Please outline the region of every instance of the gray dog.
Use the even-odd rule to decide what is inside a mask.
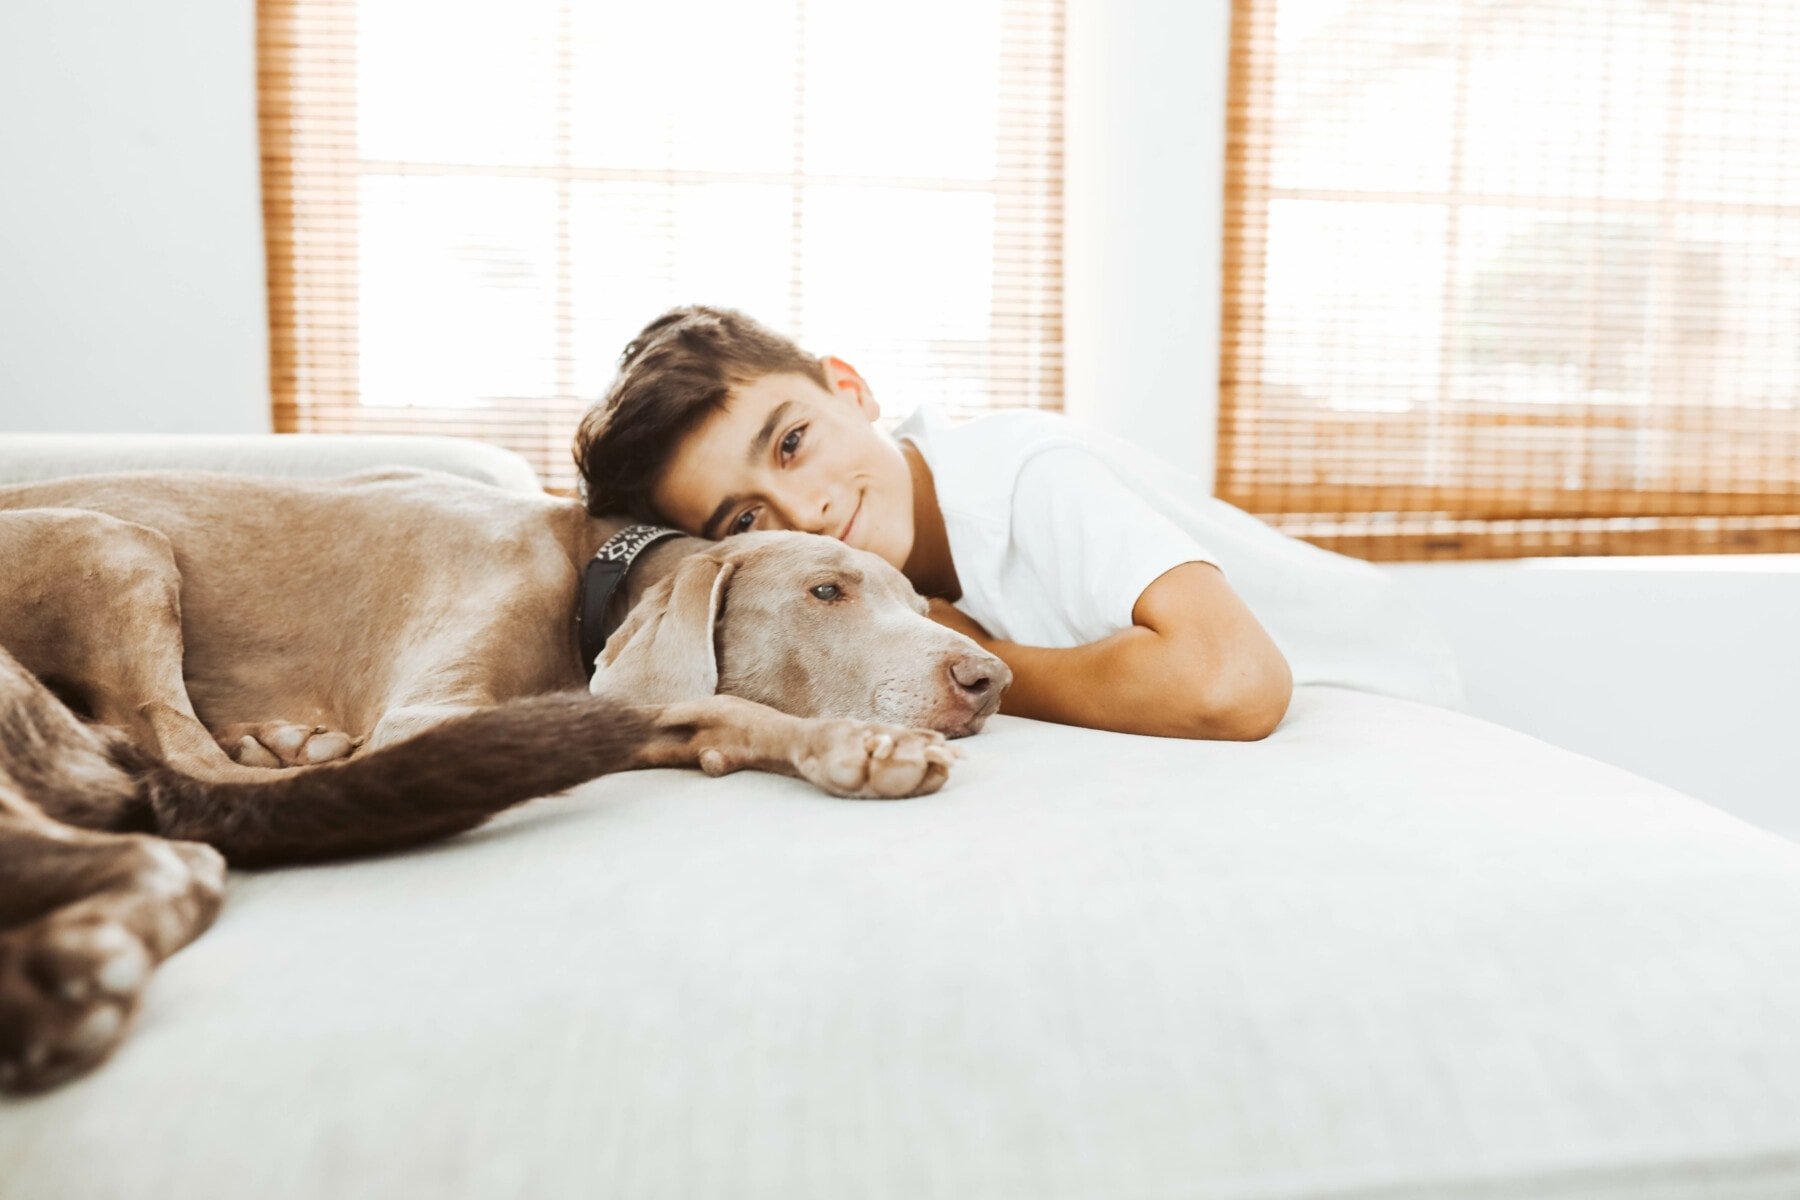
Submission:
[[[177,471],[84,477],[0,489],[0,853],[0,1089],[45,1088],[95,1066],[121,1042],[155,965],[201,934],[219,910],[224,862],[265,865],[390,850],[469,829],[502,809],[612,771],[694,765],[714,776],[745,768],[797,775],[838,796],[906,797],[940,789],[956,756],[945,739],[977,732],[1011,679],[1005,664],[933,620],[901,574],[879,557],[818,536],[774,532],[714,542],[670,536],[642,551],[610,600],[593,613],[606,637],[589,686],[577,614],[592,561],[627,522],[589,517],[575,501],[509,492],[435,473],[403,470],[303,483]]]

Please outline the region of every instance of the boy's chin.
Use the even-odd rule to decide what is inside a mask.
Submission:
[[[860,530],[855,530],[851,539],[844,543],[853,548],[874,554],[887,562],[897,570],[903,570],[909,547],[897,547],[884,540],[878,539],[872,544],[864,541]]]

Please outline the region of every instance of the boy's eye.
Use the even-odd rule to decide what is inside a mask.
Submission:
[[[757,510],[746,510],[737,517],[726,530],[728,535],[749,531],[753,525]]]
[[[786,456],[797,452],[800,444],[802,432],[806,427],[800,426],[789,432],[782,440],[779,447]]]

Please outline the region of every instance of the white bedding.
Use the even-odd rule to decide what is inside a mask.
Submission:
[[[237,876],[221,923],[163,970],[134,1039],[100,1073],[45,1098],[0,1106],[0,1196],[43,1199],[431,1197],[1124,1200],[1256,1197],[1788,1197],[1800,1195],[1800,849],[1662,787],[1456,713],[1331,688],[1303,688],[1277,735],[1255,745],[1148,740],[998,717],[939,796],[897,803],[835,801],[788,779],[659,771],[602,780],[452,843],[375,862]]]
[[[70,476],[141,470],[193,469],[279,477],[322,477],[398,465],[441,470],[511,490],[539,493],[543,489],[531,466],[519,454],[474,439],[424,435],[232,434],[94,434],[8,433],[0,443],[0,485]]]

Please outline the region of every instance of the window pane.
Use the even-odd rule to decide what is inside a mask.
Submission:
[[[424,0],[363,0],[357,5],[356,106],[358,141],[363,158],[378,160],[518,165],[553,161],[556,132],[555,93],[556,4],[551,0],[510,0],[506,5],[435,3]]]
[[[277,429],[325,432],[429,430],[483,438],[519,450],[554,485],[570,485],[568,443],[582,410],[605,393],[624,344],[661,311],[687,302],[738,307],[813,350],[839,352],[870,372],[892,417],[929,398],[954,406],[1061,404],[1062,0],[932,0],[892,7],[847,0],[692,0],[627,4],[614,0],[454,0],[259,0],[259,92],[268,232],[274,413]]]
[[[1800,550],[1800,69],[1800,6],[1781,0],[1569,0],[1561,4],[1444,0],[1242,0],[1233,6],[1218,487],[1224,497],[1327,546],[1373,557],[1448,557],[1487,554]]]
[[[1334,2],[1305,4],[1291,14],[1286,3],[1277,8],[1279,37],[1284,59],[1297,63],[1271,81],[1271,183],[1280,188],[1389,191],[1441,190],[1449,186],[1456,72],[1454,51],[1431,29],[1397,31],[1392,38],[1362,22],[1355,7]]]
[[[548,397],[555,394],[555,185],[538,180],[370,177],[361,183],[359,305],[360,393],[363,406],[473,407],[499,397]]]
[[[575,314],[576,389],[584,395],[599,396],[613,378],[618,355],[650,318],[674,305],[701,302],[739,308],[778,328],[786,323],[791,304],[790,231],[793,219],[793,188],[772,185],[607,183],[578,185],[573,192],[572,237]]]
[[[1265,323],[1273,351],[1262,360],[1262,377],[1292,404],[1355,411],[1403,411],[1429,402],[1437,391],[1445,244],[1445,211],[1439,206],[1278,200],[1270,206]]]
[[[1463,190],[1474,193],[1655,198],[1664,190],[1671,106],[1655,99],[1677,72],[1672,13],[1632,5],[1617,17],[1618,4],[1591,2],[1546,8],[1534,21],[1470,19],[1468,75],[1464,90],[1466,126],[1462,172]]]
[[[849,359],[877,390],[885,415],[902,415],[926,399],[955,404],[993,401],[986,373],[985,348],[989,338],[993,267],[993,197],[987,193],[944,193],[913,189],[820,186],[808,189],[804,199],[803,306],[802,335],[809,346]]]
[[[795,9],[793,0],[710,0],[702,3],[579,4],[573,7],[571,150],[575,163],[591,166],[718,171],[789,171],[793,164]]]
[[[903,177],[990,179],[994,177],[1000,69],[999,0],[911,0],[903,4],[874,4],[864,0],[808,0],[806,7],[807,70],[804,169],[815,174]]]

